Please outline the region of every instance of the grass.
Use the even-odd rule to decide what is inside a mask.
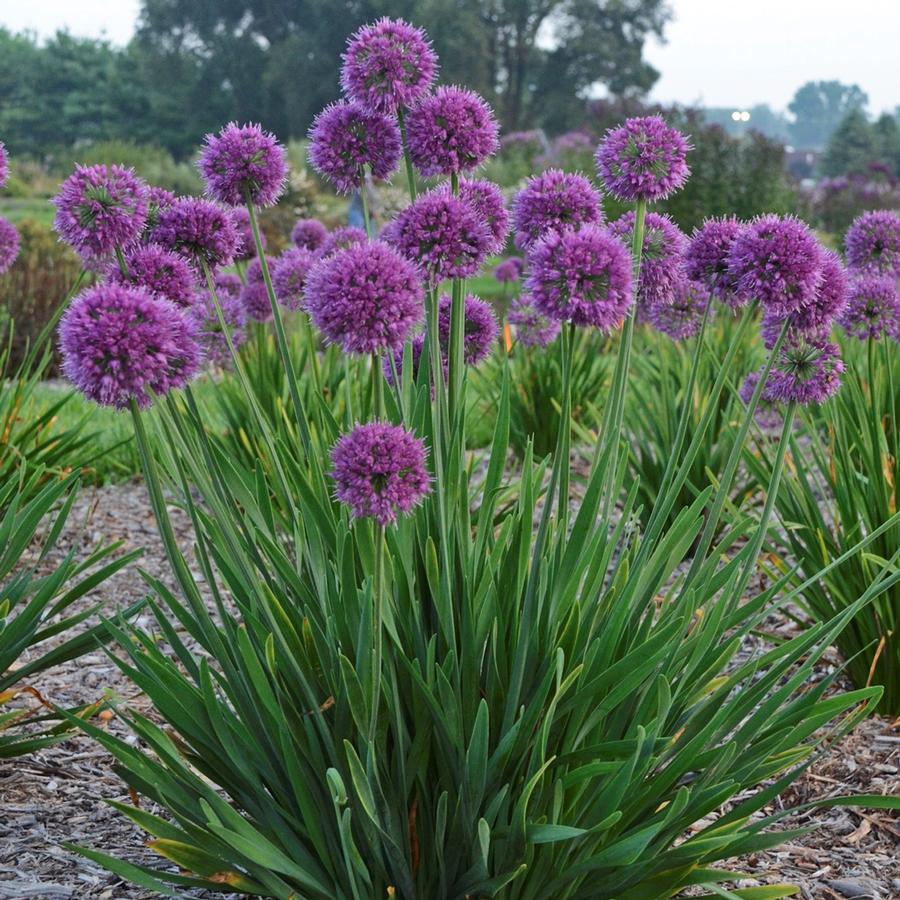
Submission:
[[[15,225],[25,219],[34,219],[49,227],[53,222],[55,209],[48,199],[44,197],[15,198],[11,197],[0,197],[0,214]]]

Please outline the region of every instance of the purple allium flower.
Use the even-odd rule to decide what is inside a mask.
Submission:
[[[645,215],[644,236],[638,290],[638,302],[649,306],[674,302],[676,289],[685,277],[683,255],[688,239],[667,215],[650,212]],[[631,249],[636,212],[630,211],[609,225],[610,232],[619,237],[627,248]]]
[[[4,218],[0,217],[0,274],[5,273],[13,265],[18,255],[20,247],[20,237],[18,231],[9,221]]]
[[[263,207],[275,205],[281,195],[287,176],[286,152],[274,136],[265,132],[256,124],[239,125],[232,121],[216,135],[208,134],[198,162],[198,167],[206,182],[208,196],[226,205],[239,206],[250,202],[255,206]]]
[[[551,231],[532,248],[529,254],[529,273],[525,285],[532,295],[536,310],[555,321],[594,326],[607,331],[619,326],[627,313],[632,301],[632,258],[622,242],[606,228],[586,224],[578,231]]]
[[[425,176],[467,172],[476,168],[489,157],[496,153],[499,147],[499,126],[488,104],[476,93],[454,86],[441,86],[431,95],[427,96],[408,112],[407,133],[410,155],[415,166]]]
[[[784,344],[776,358],[764,388],[764,396],[768,401],[785,403],[794,401],[801,405],[820,404],[838,391],[844,366],[839,349],[836,344],[817,341],[808,341],[801,338]]]
[[[310,270],[317,260],[316,255],[311,251],[297,247],[291,247],[282,253],[275,262],[272,269],[272,280],[277,300],[281,305],[290,310],[298,310],[301,306],[306,280]]]
[[[64,372],[77,389],[94,402],[123,409],[133,398],[141,408],[150,405],[152,399],[147,390],[159,395],[183,386],[196,372],[202,360],[194,325],[177,306],[142,289],[123,285],[107,283],[86,290],[77,296],[62,317],[59,330]]]
[[[341,226],[328,233],[319,248],[318,255],[322,257],[328,256],[338,250],[345,249],[351,246],[367,243],[368,237],[362,229],[352,226]]]
[[[511,303],[508,315],[509,323],[516,328],[516,338],[520,344],[530,347],[534,346],[545,347],[555,340],[559,333],[561,327],[560,322],[549,318],[538,312],[531,303],[528,295],[523,295]]]
[[[316,117],[310,129],[309,159],[314,169],[333,184],[339,192],[350,193],[359,188],[363,181],[367,164],[374,178],[386,180],[396,171],[402,154],[400,133],[396,122],[391,118],[369,109],[358,103],[341,100],[327,106]]]
[[[169,207],[160,211],[157,225],[150,234],[151,240],[183,256],[200,269],[204,263],[211,269],[230,264],[238,248],[239,240],[232,217],[221,207],[209,201],[188,197],[179,198]]]
[[[487,250],[488,254],[499,254],[505,249],[509,228],[509,217],[503,195],[499,187],[489,180],[461,180],[459,186],[459,198],[471,205],[488,230],[491,240]],[[445,185],[443,189],[449,191],[449,185]]]
[[[124,255],[127,273],[123,273],[118,263],[111,263],[107,276],[110,282],[142,288],[153,295],[170,301],[181,307],[188,307],[194,302],[195,278],[193,270],[183,257],[156,244],[137,245]]]
[[[4,188],[7,184],[9,172],[8,163],[8,159],[4,144],[0,141],[0,189]]]
[[[101,164],[92,166],[76,165],[74,173],[65,180],[53,201],[57,209],[54,227],[62,239],[69,244],[85,259],[109,258],[117,246],[124,249],[139,238],[147,220],[149,208],[149,190],[146,184],[135,175],[133,170],[116,165],[109,167]]]
[[[195,323],[198,339],[208,362],[221,368],[227,367],[231,361],[230,352],[210,293],[206,290],[196,290],[194,302],[185,314]],[[244,328],[247,318],[246,311],[240,299],[241,287],[240,279],[236,275],[220,273],[215,276],[216,294],[225,324],[229,331],[233,345],[236,349],[244,343],[246,336]]]
[[[143,230],[142,238],[148,241],[150,233],[156,226],[158,222],[160,212],[168,208],[175,202],[176,198],[174,193],[158,186],[150,185],[148,191],[148,215]]]
[[[246,207],[234,207],[230,212],[231,216],[239,242],[235,254],[235,260],[247,260],[256,255],[256,246],[249,212]],[[263,249],[266,245],[266,239],[264,233],[260,230],[260,238]]]
[[[273,318],[272,308],[264,278],[262,267],[259,258],[255,257],[249,263],[245,272],[245,280],[240,293],[240,301],[248,318],[260,322],[266,322]],[[267,267],[271,271],[274,266],[274,260],[266,256]]]
[[[530,178],[513,200],[513,226],[516,246],[525,250],[549,231],[564,228],[577,228],[584,224],[600,224],[604,219],[599,195],[589,180],[580,174],[563,172],[556,169],[551,169]]]
[[[688,278],[695,282],[706,285],[714,298],[726,303],[733,308],[742,305],[747,299],[736,292],[736,286],[729,269],[729,256],[733,243],[744,227],[737,219],[733,218],[708,219],[692,234],[684,254],[685,271]]]
[[[353,518],[373,518],[382,526],[394,525],[398,513],[409,514],[430,491],[430,478],[426,465],[426,451],[423,442],[412,433],[399,426],[381,422],[370,422],[356,427],[338,440],[331,453],[333,469],[330,473],[336,484],[335,495],[337,500],[349,506]]]
[[[261,261],[257,256],[249,261],[245,271],[245,279],[247,283],[264,283],[264,276]],[[267,255],[265,257],[267,269],[271,272],[275,264],[275,259]]]
[[[754,418],[759,426],[765,430],[773,430],[782,428],[783,419],[777,403],[766,398],[764,389],[760,397],[754,414]],[[753,372],[747,375],[739,391],[739,396],[744,405],[749,407],[753,395],[761,377],[760,372]]]
[[[628,119],[623,125],[608,131],[596,152],[596,165],[608,192],[620,201],[631,202],[640,199],[647,201],[663,199],[682,187],[690,172],[685,156],[691,148],[689,141],[679,130],[669,127],[659,115]]]
[[[437,71],[437,58],[424,31],[414,27],[402,20],[383,18],[375,23],[363,26],[349,39],[347,49],[342,57],[341,87],[349,97],[382,114],[390,115],[410,105],[430,90]]]
[[[749,300],[758,299],[764,309],[783,317],[813,303],[822,277],[823,251],[807,225],[794,217],[782,217],[770,214],[758,217],[748,223],[734,241],[729,256],[729,271],[739,294]]]
[[[849,334],[861,340],[876,339],[886,335],[900,341],[900,291],[894,278],[889,276],[867,275],[852,280],[847,304],[839,319],[839,324]]]
[[[476,365],[487,357],[499,332],[498,322],[489,304],[474,295],[465,296],[464,309],[464,360],[467,365]],[[444,293],[439,300],[439,336],[442,352],[449,357],[451,325],[452,297]]]
[[[313,251],[318,251],[326,239],[328,232],[325,226],[318,219],[300,219],[294,225],[291,232],[291,241],[297,248]]]
[[[352,246],[319,260],[307,276],[304,305],[315,325],[329,342],[340,344],[347,353],[365,353],[399,348],[423,317],[424,301],[423,288],[415,266],[386,244],[378,241],[367,244]]]
[[[845,245],[849,269],[855,273],[875,275],[887,275],[900,279],[900,216],[897,212],[889,210],[876,210],[863,213],[852,224],[845,235]]]
[[[383,230],[382,237],[411,261],[419,265],[432,285],[449,278],[467,278],[476,274],[487,253],[492,239],[487,227],[470,204],[442,189],[438,189],[423,195],[403,210]]]
[[[519,257],[509,257],[500,263],[495,269],[494,276],[498,282],[503,283],[517,282],[520,278],[524,268],[524,261]]]
[[[675,340],[683,340],[693,336],[699,332],[709,301],[709,293],[706,287],[683,277],[675,287],[673,303],[652,303],[647,309],[647,319],[654,328]]]

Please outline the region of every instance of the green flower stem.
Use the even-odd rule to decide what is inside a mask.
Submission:
[[[398,124],[401,137],[405,166],[407,177],[410,199],[415,202],[417,196],[417,188],[415,174],[409,150],[408,139],[404,111],[401,107],[397,112]]]
[[[383,645],[383,602],[384,580],[384,556],[385,530],[383,525],[376,524],[375,531],[373,590],[373,641],[371,714],[369,736],[370,749],[375,752],[381,689]]]
[[[119,268],[123,276],[127,279],[129,278],[129,271],[122,249],[117,243],[115,249],[115,254]]]
[[[368,172],[368,164],[364,164],[363,176],[360,182],[360,197],[363,210],[364,226],[367,238],[371,240],[374,238],[372,226],[367,194],[366,176]]]
[[[384,389],[384,377],[380,359],[380,355],[378,351],[373,351],[371,355],[373,399],[373,414],[375,419],[383,420],[385,416]]]
[[[564,536],[568,529],[569,507],[570,461],[572,398],[572,374],[576,325],[567,324],[562,327],[560,345],[562,377],[562,395],[559,430],[558,429],[556,454],[559,460],[558,520],[560,524],[560,533]]]

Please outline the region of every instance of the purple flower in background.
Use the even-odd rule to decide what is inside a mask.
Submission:
[[[464,360],[467,365],[477,365],[488,356],[499,332],[499,326],[490,305],[474,295],[470,295],[465,298],[464,307]],[[449,357],[451,326],[452,300],[450,295],[444,293],[439,300],[439,338],[443,354]]]
[[[776,358],[764,388],[764,397],[767,401],[785,403],[793,401],[801,405],[820,404],[838,392],[844,367],[837,344],[799,339],[785,343]]]
[[[238,206],[233,208],[230,213],[239,242],[235,253],[235,260],[247,260],[256,255],[256,246],[249,212],[247,208]],[[264,233],[260,230],[260,240],[264,249],[266,245],[266,239]]]
[[[874,275],[887,275],[900,279],[900,216],[897,212],[889,210],[876,210],[863,213],[852,224],[845,235],[845,245],[849,269],[855,273]]]
[[[410,155],[417,169],[425,176],[456,174],[473,170],[499,149],[499,126],[488,104],[476,93],[454,86],[443,86],[422,100],[408,112],[407,131]]]
[[[142,238],[146,240],[149,239],[150,232],[156,227],[159,217],[161,211],[168,208],[175,202],[176,198],[174,193],[158,186],[150,185],[148,191],[148,212],[146,221],[143,230]]]
[[[513,282],[517,282],[520,278],[524,268],[524,261],[519,257],[509,257],[499,264],[495,269],[494,276],[497,281],[503,284]]]
[[[632,202],[636,200],[653,201],[665,198],[683,186],[690,172],[685,158],[691,147],[688,139],[679,130],[669,127],[659,115],[628,119],[623,125],[608,131],[596,152],[596,162],[599,173],[609,193],[619,201]]]
[[[183,256],[200,269],[205,265],[212,269],[230,264],[238,248],[239,240],[232,218],[223,208],[209,201],[188,197],[179,198],[166,209],[160,210],[158,223],[150,235],[151,240]]]
[[[437,58],[424,31],[414,27],[402,20],[383,18],[375,23],[363,26],[349,39],[347,48],[342,58],[341,86],[344,92],[352,99],[379,113],[392,115],[402,108],[409,106],[429,91],[437,73]]]
[[[900,291],[894,278],[887,276],[869,275],[853,279],[850,286],[848,302],[839,319],[839,324],[848,334],[861,340],[876,339],[886,335],[900,341]]]
[[[486,255],[491,241],[491,236],[487,228],[471,205],[444,190],[439,189],[425,194],[403,210],[382,231],[382,238],[420,267],[432,285],[449,278],[467,278],[476,274]]]
[[[256,124],[239,125],[232,121],[216,135],[208,134],[198,162],[198,167],[206,182],[208,196],[226,205],[238,206],[248,203],[262,207],[274,205],[281,195],[287,176],[286,152],[273,135],[265,132]]]
[[[306,280],[310,270],[317,260],[317,256],[311,251],[297,247],[291,247],[282,253],[274,263],[272,271],[272,279],[276,297],[281,305],[290,310],[298,310],[301,306]]]
[[[710,298],[706,287],[684,278],[675,286],[673,302],[662,304],[651,304],[646,311],[648,321],[655,329],[667,335],[674,340],[683,340],[694,336],[699,332]]]
[[[630,254],[621,241],[606,228],[587,224],[577,231],[551,231],[529,252],[529,274],[524,285],[530,291],[536,311],[556,321],[597,327],[607,331],[619,326],[627,313],[632,301],[632,264]]]
[[[57,209],[54,226],[61,239],[71,245],[85,260],[110,257],[117,247],[124,249],[139,238],[147,220],[149,207],[149,188],[130,169],[115,165],[108,167],[104,165],[84,166],[76,164],[75,171],[62,184],[59,192],[53,201]]]
[[[185,314],[193,321],[197,331],[197,337],[208,362],[221,368],[227,367],[231,361],[230,352],[210,293],[206,290],[197,290],[192,304]],[[242,284],[237,275],[220,273],[215,276],[216,294],[225,324],[230,334],[232,343],[236,349],[242,345],[247,337],[244,328],[247,320],[247,314],[240,298]]]
[[[733,218],[709,219],[705,220],[701,227],[695,230],[690,239],[684,254],[685,271],[688,278],[693,281],[707,286],[712,296],[734,308],[746,302],[746,298],[738,294],[735,283],[729,268],[729,256],[733,243],[744,227],[737,219]]]
[[[604,219],[599,195],[589,180],[580,174],[563,172],[556,169],[550,169],[540,174],[530,177],[513,201],[513,226],[516,246],[525,250],[549,231],[565,228],[577,228],[585,224],[600,224]]]
[[[782,428],[783,420],[778,404],[774,401],[765,398],[765,389],[759,399],[754,415],[754,419],[760,427],[766,430],[773,430]],[[761,377],[759,372],[753,372],[747,375],[739,391],[739,396],[744,405],[748,407]]]
[[[325,226],[318,219],[300,219],[294,225],[291,232],[291,241],[298,248],[316,252],[326,240],[328,232]]]
[[[20,237],[18,231],[9,221],[4,218],[0,217],[0,274],[5,273],[13,264],[18,256],[20,245]]]
[[[508,322],[515,327],[517,341],[524,346],[533,347],[545,347],[555,340],[559,333],[561,326],[559,321],[547,317],[538,312],[532,304],[528,295],[524,295],[512,301],[508,315]]]
[[[260,283],[264,284],[264,276],[261,262],[258,257],[254,257],[247,265],[245,273],[245,279],[247,283]],[[271,272],[275,264],[275,259],[267,255],[265,258],[267,269]]]
[[[408,338],[413,328],[422,320],[424,305],[423,287],[415,266],[386,244],[377,241],[364,245],[356,245],[337,252],[317,262],[307,276],[304,305],[315,325],[329,342],[339,344],[347,353],[366,353],[384,350],[396,350]]]
[[[329,105],[317,115],[310,129],[309,159],[314,169],[333,184],[339,192],[350,193],[360,188],[367,164],[374,178],[385,180],[390,178],[397,168],[402,154],[400,131],[395,121],[358,103],[341,100]]]
[[[318,255],[322,257],[328,256],[338,250],[345,249],[354,245],[367,243],[368,239],[366,234],[362,229],[352,226],[340,226],[327,234],[318,251]]]
[[[8,159],[4,144],[0,141],[0,189],[4,188],[7,184],[9,172]]]
[[[183,386],[196,373],[202,359],[194,324],[178,307],[139,288],[107,283],[85,290],[75,298],[60,321],[59,330],[64,372],[77,389],[96,403],[123,409],[132,398],[141,407],[149,406],[152,399],[148,391],[158,395]]]
[[[181,307],[190,306],[194,300],[195,284],[194,272],[184,258],[156,244],[137,245],[125,254],[127,274],[123,273],[118,263],[111,263],[107,276],[110,282],[142,288],[153,295],[170,301]]]
[[[676,289],[685,277],[683,255],[688,239],[668,216],[651,212],[646,214],[641,265],[638,288],[638,300],[642,305],[651,306],[674,302]],[[632,210],[610,224],[609,231],[620,238],[627,249],[632,246],[635,214]]]
[[[459,196],[464,202],[469,203],[486,226],[491,238],[487,250],[488,254],[498,254],[504,251],[509,230],[509,217],[502,192],[496,184],[487,180],[461,180],[459,186]],[[449,191],[449,184],[442,189]]]
[[[252,282],[248,280],[241,288],[240,295],[240,302],[248,319],[259,322],[265,322],[273,319],[273,313],[266,286],[262,280]]]
[[[734,241],[729,256],[729,270],[739,294],[748,300],[757,299],[764,309],[782,317],[798,311],[814,302],[822,276],[823,251],[807,225],[794,217],[782,217],[770,214],[758,217],[748,223]]]

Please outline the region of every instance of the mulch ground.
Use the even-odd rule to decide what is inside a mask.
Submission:
[[[39,900],[46,898],[77,898],[81,900],[149,900],[160,895],[133,886],[61,846],[63,842],[81,843],[130,861],[160,867],[163,861],[145,847],[146,836],[103,802],[106,798],[129,802],[127,788],[112,771],[111,758],[87,738],[78,736],[23,759],[0,763],[0,899]],[[737,887],[790,882],[800,886],[803,898],[900,898],[900,819],[890,812],[835,808],[814,810],[787,816],[782,828],[811,828],[810,832],[775,849],[727,864],[748,875]],[[820,758],[778,801],[778,808],[789,808],[815,799],[851,793],[900,794],[900,724],[873,716]],[[125,539],[127,547],[144,546],[141,567],[163,578],[167,568],[143,485],[130,483],[81,493],[59,554],[73,548],[85,555],[100,539]],[[64,706],[90,703],[105,695],[144,710],[147,702],[104,653],[98,652],[40,675],[37,686],[51,701]],[[144,584],[134,565],[99,589],[111,610],[124,607],[145,594]],[[190,523],[173,509],[174,527],[185,548],[190,546]],[[232,895],[185,892],[182,897],[223,899]],[[127,731],[115,717],[105,727],[127,736]],[[769,627],[782,633],[793,626],[774,618]],[[823,663],[826,668],[837,663],[836,657]]]

